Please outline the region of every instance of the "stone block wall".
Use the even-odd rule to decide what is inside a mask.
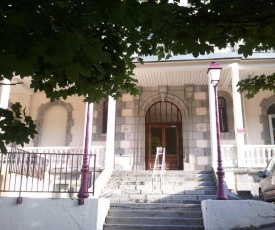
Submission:
[[[184,158],[183,160],[184,170],[210,170],[211,166],[210,119],[209,114],[208,85],[202,85],[200,86],[189,85],[185,86],[179,86],[169,87],[165,86],[141,88],[141,94],[137,98],[128,94],[123,94],[122,98],[118,99],[116,103],[116,124],[115,147],[115,170],[141,170],[145,169],[145,115],[150,106],[157,102],[162,100],[171,102],[178,107],[182,114],[182,145]],[[102,127],[102,114],[103,102],[94,106],[94,116],[93,141],[105,143],[107,136],[101,133]],[[234,138],[234,134],[230,133],[221,138]],[[230,118],[231,116],[231,108],[230,110]]]
[[[138,128],[140,124],[140,120],[139,120],[137,111],[138,103],[137,99],[133,96],[128,94],[123,94],[122,98],[117,101],[116,122],[116,133],[115,138],[116,142],[115,151],[115,170],[132,170],[136,169],[138,163],[136,157],[136,153],[138,152],[138,148],[136,146],[138,136],[139,132]]]
[[[189,99],[188,103],[189,109],[189,114],[184,115],[183,122],[184,138],[187,144],[186,148],[184,148],[186,152],[186,158],[184,164],[184,170],[209,170],[211,167],[211,157],[210,134],[210,127],[208,93],[208,86],[194,86],[194,90],[192,99]]]

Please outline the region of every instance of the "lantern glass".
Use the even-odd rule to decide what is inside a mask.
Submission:
[[[212,62],[212,63],[209,68],[208,71],[208,72],[210,79],[211,83],[218,83],[220,79],[222,67],[221,69],[220,65],[216,62]]]
[[[219,82],[221,73],[221,69],[210,69],[209,71],[211,82]]]

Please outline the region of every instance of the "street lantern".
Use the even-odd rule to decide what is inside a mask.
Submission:
[[[221,74],[222,67],[216,62],[212,62],[209,68],[208,69],[208,73],[211,83],[212,84],[214,89],[215,103],[216,123],[217,143],[217,161],[218,165],[217,170],[217,179],[218,181],[216,199],[219,200],[227,200],[228,198],[225,192],[224,185],[224,171],[222,165],[221,145],[220,142],[220,125],[218,107],[218,100],[217,89]]]
[[[208,73],[210,77],[211,82],[213,85],[217,85],[220,79],[222,67],[216,62],[212,62],[209,68],[208,69]]]

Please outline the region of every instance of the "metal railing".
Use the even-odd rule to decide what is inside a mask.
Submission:
[[[6,154],[0,154],[0,196],[18,196],[17,202],[22,204],[22,194],[24,197],[55,198],[75,198],[81,185],[83,154],[59,153],[32,153],[16,148],[12,148],[11,151]],[[96,159],[96,154],[89,154],[89,179],[88,183],[89,193],[94,194]]]
[[[54,146],[52,147],[24,147],[23,150],[24,150],[31,153],[36,153],[59,154],[82,154],[83,152],[83,148],[81,147],[70,147],[58,146]],[[89,154],[95,154],[96,156],[96,166],[99,171],[105,168],[105,157],[106,147],[104,146],[92,146],[94,145],[90,146],[90,150]]]
[[[152,176],[152,190],[154,191],[157,189],[156,182],[159,182],[159,190],[161,191],[164,181],[164,175],[166,167],[165,158],[165,148],[159,147],[157,147],[156,150],[156,154],[153,171]]]

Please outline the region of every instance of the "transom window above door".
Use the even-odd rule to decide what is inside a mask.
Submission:
[[[181,113],[177,106],[170,102],[164,101],[166,102],[158,102],[152,105],[149,109],[146,114],[146,122],[147,124],[162,123],[181,123]]]

